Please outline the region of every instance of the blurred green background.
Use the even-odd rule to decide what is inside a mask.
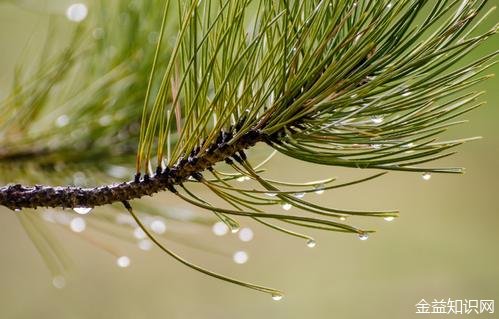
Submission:
[[[156,249],[145,253],[133,245],[108,237],[104,240],[115,243],[122,253],[131,256],[132,265],[124,270],[116,267],[114,258],[56,226],[50,226],[74,260],[73,270],[64,289],[58,290],[51,285],[51,275],[12,212],[0,207],[0,318],[349,318],[417,318],[415,304],[422,299],[499,299],[499,199],[499,129],[499,81],[496,77],[479,86],[488,92],[482,97],[488,104],[465,117],[471,122],[449,131],[449,136],[462,137],[481,135],[484,139],[463,145],[456,156],[444,159],[441,163],[466,167],[466,174],[460,176],[434,175],[430,181],[423,181],[419,174],[391,173],[379,179],[350,188],[327,192],[321,197],[311,195],[335,207],[359,209],[398,208],[402,216],[391,223],[375,220],[359,220],[357,224],[366,225],[377,230],[367,241],[359,241],[354,235],[314,232],[318,245],[311,250],[301,241],[254,225],[255,239],[248,243],[238,241],[236,235],[214,236],[208,227],[171,224],[167,229],[191,241],[217,248],[223,255],[193,249],[181,244],[171,243],[171,247],[191,260],[222,273],[284,290],[286,294],[282,301],[276,303],[268,296],[206,277],[179,264]],[[69,1],[25,1],[23,8],[0,0],[0,98],[9,91],[13,70],[27,44],[36,47],[43,39],[36,31],[46,28],[48,14],[62,14]],[[278,155],[268,166],[273,175],[293,182],[335,176],[344,181],[366,175],[370,172],[308,165]],[[166,193],[152,199],[164,202],[165,210],[173,207],[196,211]],[[250,258],[247,264],[237,265],[231,261],[232,252],[242,249],[248,251]],[[478,56],[498,49],[499,39],[497,35],[474,53]],[[483,31],[498,21],[499,14],[495,11],[483,26]],[[494,66],[489,73],[498,73],[499,67]],[[105,207],[92,212],[97,215]],[[495,318],[484,314],[481,318]]]

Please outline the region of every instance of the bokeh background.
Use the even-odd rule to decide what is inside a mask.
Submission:
[[[488,92],[482,97],[488,104],[465,117],[471,122],[449,131],[448,135],[453,137],[484,136],[481,140],[465,144],[454,157],[444,159],[441,163],[466,167],[466,174],[459,176],[435,175],[428,181],[424,181],[419,174],[391,173],[379,179],[353,187],[325,193],[316,199],[339,208],[370,209],[399,208],[402,216],[391,223],[380,220],[357,220],[357,224],[368,226],[377,230],[367,241],[360,241],[354,235],[314,232],[318,243],[315,249],[307,248],[303,242],[251,224],[256,235],[251,242],[240,242],[235,235],[213,236],[210,227],[173,222],[166,225],[176,241],[169,243],[170,247],[199,264],[232,276],[282,289],[286,294],[283,300],[275,302],[269,296],[212,279],[184,267],[156,249],[147,252],[139,250],[137,246],[111,237],[104,237],[132,259],[130,267],[123,269],[116,266],[114,257],[90,245],[79,237],[56,226],[50,227],[73,258],[73,267],[64,289],[54,289],[51,275],[13,213],[0,207],[0,318],[417,318],[415,304],[422,299],[499,299],[499,159],[499,81],[496,77],[477,88]],[[0,1],[0,96],[5,96],[11,85],[14,68],[27,44],[34,47],[42,42],[35,31],[46,28],[47,15],[62,14],[69,1],[26,1],[17,7],[6,1]],[[346,181],[371,172],[308,165],[278,155],[268,166],[273,175],[289,181],[302,181],[333,176]],[[164,202],[165,209],[177,209],[186,213],[203,214],[165,193],[152,200]],[[497,35],[473,53],[477,56],[499,49],[499,39]],[[247,250],[250,260],[242,265],[234,264],[231,255],[236,250]],[[497,11],[484,23],[483,30],[498,22]],[[182,241],[214,249],[194,249]],[[494,66],[489,73],[498,73],[499,67]],[[497,315],[481,315],[480,318],[493,318]],[[105,207],[92,212],[97,215]]]

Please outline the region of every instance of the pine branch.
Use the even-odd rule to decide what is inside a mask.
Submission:
[[[132,181],[93,188],[9,185],[0,188],[0,204],[14,210],[43,207],[60,207],[87,211],[94,207],[121,202],[145,234],[166,253],[193,269],[226,281],[282,297],[280,291],[238,281],[206,270],[183,259],[171,251],[150,233],[133,210],[129,201],[168,190],[186,202],[208,211],[234,231],[240,227],[234,216],[247,217],[271,229],[306,240],[308,247],[316,246],[313,238],[283,226],[351,233],[365,240],[370,232],[345,223],[347,216],[369,216],[390,220],[398,216],[398,211],[358,211],[326,207],[303,198],[305,194],[354,185],[380,176],[384,173],[341,184],[333,184],[333,179],[295,184],[266,178],[259,167],[251,164],[244,151],[263,141],[276,151],[310,164],[428,173],[462,173],[461,167],[426,167],[426,163],[452,155],[451,149],[471,139],[436,140],[446,129],[462,122],[454,119],[480,106],[480,92],[468,92],[469,88],[490,77],[481,74],[495,63],[499,50],[462,66],[458,63],[497,31],[498,26],[476,36],[470,36],[491,10],[478,17],[487,1],[409,0],[396,1],[272,1],[228,0],[213,4],[209,1],[162,2],[162,11],[151,1],[137,2],[133,5],[101,3],[103,13],[108,6],[129,17],[124,27],[110,26],[105,16],[97,22],[104,28],[91,31],[96,41],[89,44],[81,36],[90,28],[82,24],[77,27],[68,48],[39,66],[34,84],[16,80],[12,95],[4,104],[4,115],[0,120],[0,130],[7,137],[0,145],[0,160],[8,169],[17,162],[27,163],[34,156],[38,169],[49,172],[59,162],[89,163],[98,170],[103,158],[112,158],[129,164],[135,147],[135,176]],[[211,203],[189,188],[192,183],[197,183],[219,198],[222,203]],[[314,216],[272,213],[270,209],[279,205],[286,210],[295,207]],[[60,102],[52,96],[62,88],[71,93],[55,112],[49,108]],[[251,179],[258,185],[257,189],[235,187],[234,179]],[[143,41],[159,28],[154,47]],[[79,69],[86,69],[81,81],[69,81]],[[219,163],[225,163],[232,173],[218,171]],[[47,126],[55,120],[57,129]],[[174,44],[164,42],[174,36]],[[41,250],[51,250],[40,244]]]
[[[227,132],[220,135],[220,143],[212,145],[209,152],[199,157],[194,153],[186,159],[181,159],[177,165],[167,169],[158,168],[154,176],[145,175],[142,179],[138,174],[133,181],[118,184],[93,188],[70,187],[55,187],[38,185],[33,187],[26,187],[19,184],[0,187],[0,204],[16,211],[25,208],[49,207],[72,208],[84,207],[89,208],[137,199],[147,195],[149,196],[160,191],[169,190],[176,193],[174,186],[179,185],[187,181],[189,177],[196,176],[205,170],[210,168],[219,162],[225,161],[231,157],[263,140],[263,133],[253,130],[243,135],[236,144],[229,145],[223,140],[223,136],[229,136]]]

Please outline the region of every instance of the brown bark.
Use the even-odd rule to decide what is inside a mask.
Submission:
[[[93,207],[140,198],[144,196],[167,190],[176,192],[174,186],[186,181],[189,177],[200,173],[216,164],[229,158],[260,141],[269,140],[258,130],[250,130],[236,141],[230,145],[224,142],[223,133],[216,144],[209,147],[207,151],[200,155],[192,154],[187,158],[183,158],[174,166],[163,170],[158,169],[155,175],[150,177],[146,175],[142,178],[136,176],[134,180],[128,182],[91,188],[71,187],[58,187],[37,185],[28,187],[19,184],[0,187],[0,204],[13,210],[25,208],[52,207],[72,208],[79,207]]]

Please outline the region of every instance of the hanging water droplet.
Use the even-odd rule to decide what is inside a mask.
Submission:
[[[162,234],[165,233],[166,229],[166,225],[164,221],[160,220],[154,220],[150,225],[152,231],[158,234]]]
[[[247,227],[241,229],[238,235],[239,239],[244,242],[248,242],[252,240],[254,235],[254,234],[251,228]]]
[[[381,124],[384,120],[385,119],[381,116],[373,116],[372,115],[371,120],[374,124]]]
[[[76,213],[81,214],[87,214],[93,209],[90,207],[74,207],[73,209]]]
[[[62,127],[66,126],[69,122],[69,118],[66,114],[60,116],[56,119],[55,123],[57,127]]]
[[[75,22],[79,22],[83,21],[86,17],[88,13],[88,9],[86,5],[82,3],[76,3],[69,6],[66,11],[66,16],[68,20]]]
[[[247,253],[244,251],[236,251],[233,256],[233,261],[238,264],[243,264],[247,262],[249,258]]]
[[[295,193],[293,196],[296,198],[300,199],[304,197],[305,195],[305,193],[303,192],[299,192],[301,193]]]
[[[148,239],[143,239],[138,242],[138,245],[141,250],[147,251],[151,249],[152,247],[152,242]]]
[[[275,193],[266,193],[264,194],[270,197],[274,197],[278,195]]]
[[[232,226],[231,229],[231,233],[232,233],[234,234],[239,232],[240,228],[237,226]]]
[[[315,190],[316,188],[315,193],[319,195],[324,193],[324,191],[325,185],[323,184],[318,184],[320,185],[316,185],[315,188]]]
[[[130,264],[130,258],[127,256],[121,256],[117,258],[116,262],[119,268],[125,268],[129,266]]]
[[[282,300],[283,296],[283,295],[278,293],[274,293],[273,295],[272,293],[272,299],[276,301],[278,301]]]
[[[216,235],[218,236],[222,236],[226,234],[229,230],[229,227],[224,223],[220,221],[213,224],[212,228],[212,232]]]
[[[289,203],[283,203],[281,207],[285,210],[290,210],[292,207],[293,206]]]
[[[143,239],[147,237],[146,233],[144,232],[142,228],[138,227],[136,227],[133,232],[134,237],[138,239]]]
[[[314,248],[316,245],[316,241],[313,239],[308,239],[306,243],[307,247],[312,248]]]
[[[370,236],[366,233],[360,233],[358,236],[360,240],[364,241],[368,239],[369,237]]]
[[[70,223],[70,229],[74,232],[75,232],[79,233],[84,231],[86,227],[86,223],[84,219],[80,217],[76,217],[72,219]]]
[[[393,221],[395,217],[391,216],[387,216],[389,217],[384,217],[384,220],[388,222],[389,222]]]
[[[52,280],[52,284],[55,288],[60,289],[64,288],[66,285],[66,281],[64,277],[62,276],[55,276]]]
[[[431,173],[427,172],[426,172],[422,174],[422,179],[426,181],[427,181],[431,179]]]

